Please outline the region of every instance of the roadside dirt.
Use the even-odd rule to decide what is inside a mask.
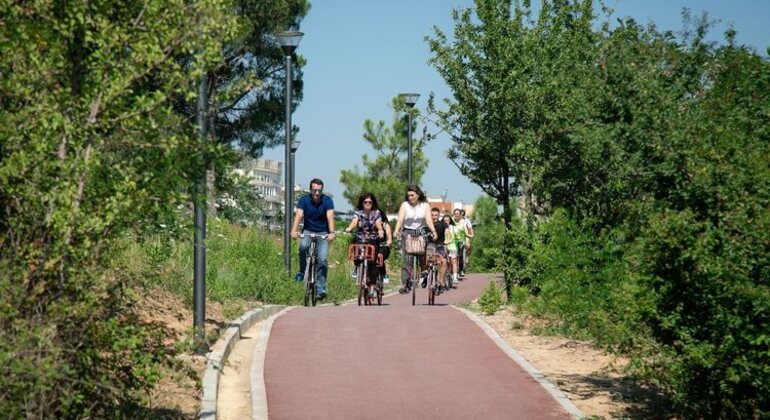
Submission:
[[[628,361],[621,358],[616,358],[587,343],[563,338],[533,335],[530,329],[536,322],[513,313],[508,309],[503,309],[493,316],[479,316],[492,327],[515,349],[534,365],[552,383],[561,389],[586,417],[611,419],[616,418],[667,418],[665,407],[654,391],[637,383],[634,379],[622,371]],[[152,394],[149,407],[156,418],[192,419],[197,417],[200,393],[200,379],[194,380],[178,372],[167,372]],[[168,326],[170,341],[189,340],[193,316],[191,309],[180,299],[166,291],[154,290],[145,294],[138,307],[143,319],[162,323]],[[224,327],[227,321],[220,305],[210,302],[207,306],[206,334],[214,338],[218,330]],[[183,357],[184,361],[201,379],[206,359],[187,352]],[[248,364],[244,355],[241,361],[233,360],[232,369],[240,372],[240,367]],[[252,329],[254,337],[250,337],[252,342],[258,330]]]
[[[660,419],[671,418],[665,402],[655,390],[637,381],[623,369],[629,364],[627,359],[616,357],[598,348],[590,343],[572,340],[561,337],[532,335],[532,327],[537,326],[537,321],[514,313],[508,307],[490,316],[479,314],[482,319],[544,375],[549,381],[560,389],[586,417],[611,419],[620,418],[650,418]]]

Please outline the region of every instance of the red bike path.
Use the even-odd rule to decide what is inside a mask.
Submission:
[[[417,306],[411,305],[411,294],[385,297],[382,306],[360,307],[353,305],[294,308],[275,319],[268,340],[264,363],[264,380],[266,391],[268,418],[275,419],[571,419],[567,411],[526,371],[501,350],[490,337],[463,312],[447,305],[470,301],[479,295],[492,276],[488,275],[468,275],[458,288],[437,296],[435,306],[428,306],[426,289],[417,289]]]

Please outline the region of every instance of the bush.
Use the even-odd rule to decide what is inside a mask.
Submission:
[[[503,289],[498,285],[496,281],[492,280],[487,285],[478,299],[478,303],[481,308],[483,313],[487,315],[492,315],[498,311],[504,304],[503,293]]]

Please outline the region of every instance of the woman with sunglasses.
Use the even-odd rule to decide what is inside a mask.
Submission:
[[[369,244],[375,247],[375,255],[378,255],[379,242],[384,237],[383,218],[382,214],[378,207],[376,197],[371,192],[364,192],[359,198],[355,213],[350,224],[344,231],[349,234],[353,229],[357,228],[355,243],[362,244]],[[376,280],[378,272],[376,263],[368,264],[368,269],[367,278]],[[358,271],[361,261],[357,259],[355,261],[355,268],[351,274],[353,278],[358,278]]]
[[[398,238],[402,228],[403,227],[405,233],[411,236],[416,236],[425,233],[427,228],[431,232],[431,236],[434,241],[437,239],[437,233],[432,219],[430,206],[428,205],[426,196],[418,186],[414,185],[409,185],[406,190],[405,200],[400,207],[394,231],[394,237]],[[410,291],[409,276],[410,270],[412,263],[411,258],[403,258],[402,275],[402,287],[398,293],[405,294]]]

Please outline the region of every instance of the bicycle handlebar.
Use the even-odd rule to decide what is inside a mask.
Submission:
[[[326,240],[330,234],[306,233],[299,233],[297,238],[302,238],[306,237],[313,238],[320,238]]]

